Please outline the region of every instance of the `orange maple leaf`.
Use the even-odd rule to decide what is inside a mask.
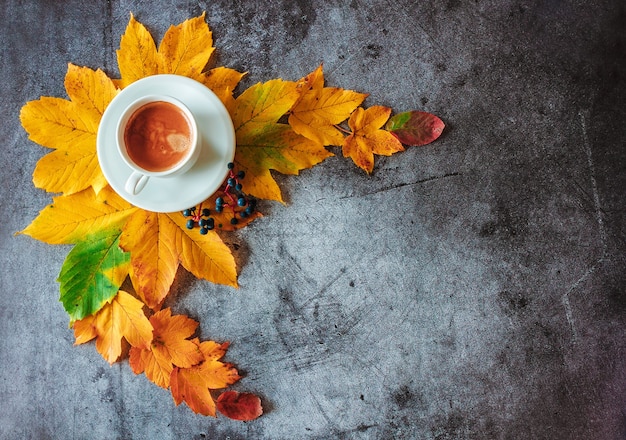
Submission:
[[[383,155],[388,156],[396,152],[405,150],[399,140],[389,132],[381,128],[389,118],[391,112],[390,108],[382,106],[373,106],[367,109],[360,107],[355,110],[350,117],[348,123],[352,133],[343,141],[343,153],[344,157],[350,157],[354,162],[358,166],[368,173],[372,172],[374,164],[374,154]]]
[[[218,360],[224,355],[229,343],[219,344],[213,341],[205,341],[199,344],[204,357],[203,363],[189,368],[173,368],[171,375],[170,386],[174,400],[177,406],[184,400],[194,412],[206,415],[215,416],[215,402],[210,392],[212,390],[224,388],[240,379],[237,370],[231,365]]]
[[[154,314],[150,319],[153,329],[153,338],[148,348],[134,347],[130,349],[129,363],[133,371],[137,374],[145,372],[147,378],[159,386],[167,389],[170,384],[170,377],[174,367],[189,368],[204,360],[204,355],[196,343],[188,339],[195,331],[198,325],[196,321],[183,315],[172,315],[170,309],[166,308]]]
[[[365,99],[369,95],[335,87],[324,87],[324,80],[322,64],[315,71],[303,78],[300,82],[302,88],[300,96],[290,111],[289,122],[295,132],[324,145],[330,145],[341,146],[345,136],[335,126],[347,119],[350,115]]]
[[[95,314],[74,323],[74,331],[76,340],[75,345],[82,344],[96,338],[96,350],[111,364],[116,362],[122,351],[121,341],[124,337],[131,346],[140,349],[148,349],[153,336],[151,323],[142,311],[144,304],[128,293],[120,290],[115,297]]]

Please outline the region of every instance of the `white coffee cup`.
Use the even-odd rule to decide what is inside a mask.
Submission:
[[[190,110],[178,99],[164,95],[148,95],[140,98],[131,103],[122,113],[117,124],[117,148],[126,165],[134,171],[125,182],[125,191],[133,195],[139,194],[151,178],[166,178],[182,174],[190,169],[199,157],[201,148],[196,121]]]

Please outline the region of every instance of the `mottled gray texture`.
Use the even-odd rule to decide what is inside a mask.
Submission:
[[[626,181],[626,11],[622,0],[581,1],[497,0],[457,1],[236,1],[192,2],[4,0],[0,10],[1,68],[0,245],[0,438],[5,439],[290,439],[294,438],[547,439],[622,439],[626,437],[626,281],[625,269]],[[68,61],[117,74],[115,52],[131,11],[159,40],[169,25],[206,11],[217,49],[216,62],[248,73],[240,88],[276,77],[296,80],[323,62],[328,84],[370,93],[366,105],[385,104],[398,111],[422,109],[441,115],[448,127],[437,143],[378,160],[372,176],[367,176],[340,155],[298,176],[277,176],[288,204],[263,203],[265,217],[227,239],[236,244],[240,290],[211,285],[180,271],[169,306],[201,321],[200,337],[233,342],[227,356],[245,375],[236,388],[261,394],[267,414],[250,424],[196,416],[186,406],[175,407],[169,393],[133,374],[125,361],[109,367],[90,344],[75,348],[55,280],[70,247],[47,245],[13,233],[24,228],[48,202],[51,196],[33,187],[30,174],[45,151],[28,140],[17,119],[22,104],[43,95],[64,96],[63,81]]]

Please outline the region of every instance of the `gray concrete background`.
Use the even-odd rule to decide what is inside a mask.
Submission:
[[[529,439],[626,439],[626,282],[625,269],[626,107],[626,12],[623,0],[575,1],[540,0],[412,1],[141,1],[63,2],[3,0],[0,10],[1,115],[0,196],[0,438],[5,439],[306,439],[310,438]],[[64,97],[63,80],[68,62],[117,73],[115,52],[131,11],[160,40],[167,27],[206,11],[217,49],[216,63],[249,72],[241,87],[278,77],[296,80],[324,62],[327,84],[370,93],[366,105],[383,104],[399,111],[422,109],[436,113],[448,124],[444,136],[433,145],[378,160],[370,178],[340,156],[295,177],[277,176],[288,205],[264,204],[265,217],[228,239],[237,245],[240,290],[211,285],[180,271],[171,307],[200,320],[200,337],[232,342],[227,358],[246,374],[236,388],[261,394],[267,413],[256,422],[242,423],[194,415],[186,406],[175,407],[170,394],[131,372],[126,360],[110,368],[91,345],[75,347],[55,280],[69,248],[50,246],[13,233],[24,228],[51,199],[31,185],[31,172],[45,150],[27,140],[17,117],[22,104],[45,95]]]

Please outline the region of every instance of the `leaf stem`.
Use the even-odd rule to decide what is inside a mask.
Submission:
[[[350,130],[346,129],[341,126],[337,124],[335,124],[334,127],[339,130],[346,134],[351,135],[353,134]]]

